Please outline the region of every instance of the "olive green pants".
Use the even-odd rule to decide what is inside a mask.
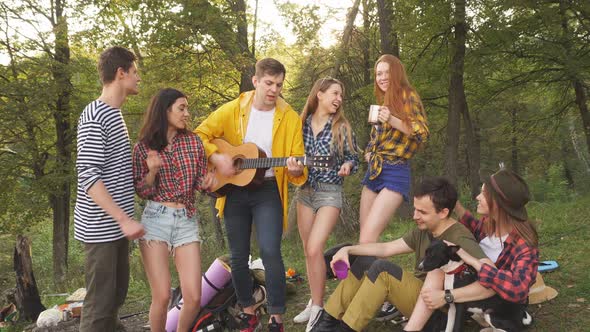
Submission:
[[[85,267],[85,276],[87,293],[83,304],[80,328],[80,332],[100,332],[115,331],[118,321],[118,310],[124,303],[127,293],[129,281],[129,242],[126,238],[115,241],[104,243],[85,243],[86,258]]]
[[[341,319],[349,326],[356,331],[361,331],[375,315],[386,300],[393,304],[405,317],[410,317],[421,290],[423,281],[415,277],[413,273],[409,273],[393,263],[385,260],[373,260],[365,274],[354,270],[354,263],[346,279],[341,282],[329,298],[324,309],[333,317]]]

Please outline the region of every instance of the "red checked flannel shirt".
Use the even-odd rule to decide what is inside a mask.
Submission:
[[[179,202],[185,205],[189,218],[197,212],[194,205],[195,199],[195,190],[202,191],[201,184],[207,172],[207,160],[203,145],[199,137],[193,133],[189,132],[184,134],[178,133],[172,140],[165,149],[158,153],[162,163],[157,175],[153,186],[147,186],[145,180],[148,170],[146,161],[149,148],[145,143],[140,142],[135,145],[133,152],[133,164],[134,184],[137,194],[142,198],[160,202]]]
[[[482,286],[493,289],[500,297],[508,301],[516,303],[525,303],[527,299],[530,287],[535,281],[538,267],[539,253],[538,248],[530,246],[514,231],[509,234],[504,243],[503,249],[495,263],[496,267],[487,264],[483,264],[478,275],[478,280]],[[468,210],[459,221],[471,231],[479,242],[487,236],[483,229],[484,221],[477,220]]]

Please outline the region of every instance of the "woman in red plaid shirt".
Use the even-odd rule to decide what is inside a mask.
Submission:
[[[199,137],[187,128],[190,115],[186,96],[178,90],[168,88],[160,90],[153,98],[144,116],[144,122],[140,132],[139,139],[133,150],[133,165],[134,183],[137,194],[147,201],[141,220],[147,234],[139,241],[142,259],[151,290],[152,298],[149,316],[150,330],[161,332],[172,329],[180,331],[188,331],[193,320],[199,310],[201,293],[201,284],[200,242],[195,206],[195,190],[203,191],[209,189],[215,180],[207,171],[206,157],[203,145]],[[166,326],[166,315],[171,281],[168,262],[169,254],[173,255],[179,277],[184,303],[180,312],[177,326]]]
[[[483,183],[481,193],[477,197],[477,211],[483,218],[477,219],[458,202],[455,210],[461,223],[471,230],[484,252],[494,264],[476,259],[461,249],[457,252],[464,262],[475,268],[478,273],[478,281],[464,287],[444,292],[443,287],[444,273],[438,269],[429,273],[414,312],[437,309],[448,303],[456,302],[460,303],[487,299],[495,295],[508,302],[523,304],[523,311],[527,301],[530,287],[534,284],[537,272],[539,255],[538,246],[538,235],[534,225],[529,219],[525,206],[530,198],[528,186],[522,177],[508,169],[502,168],[494,174],[482,176]],[[522,326],[523,321],[513,322],[517,326]]]

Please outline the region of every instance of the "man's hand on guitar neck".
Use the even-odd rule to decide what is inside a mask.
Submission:
[[[296,177],[301,176],[303,173],[304,165],[294,157],[289,157],[286,162],[289,175]]]
[[[234,167],[232,158],[228,154],[215,152],[209,157],[209,161],[215,166],[216,171],[220,173],[222,176],[229,177],[233,176],[236,172]]]

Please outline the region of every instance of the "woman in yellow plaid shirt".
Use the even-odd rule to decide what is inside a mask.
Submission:
[[[419,96],[409,82],[403,65],[398,58],[392,55],[385,54],[378,59],[375,66],[375,75],[374,90],[377,101],[380,106],[378,118],[379,124],[373,126],[370,136],[370,140],[365,151],[365,158],[369,164],[367,172],[362,182],[363,186],[360,205],[360,244],[376,242],[389,221],[404,200],[408,200],[411,179],[409,161],[423,144],[427,141],[429,134],[424,110]]]

